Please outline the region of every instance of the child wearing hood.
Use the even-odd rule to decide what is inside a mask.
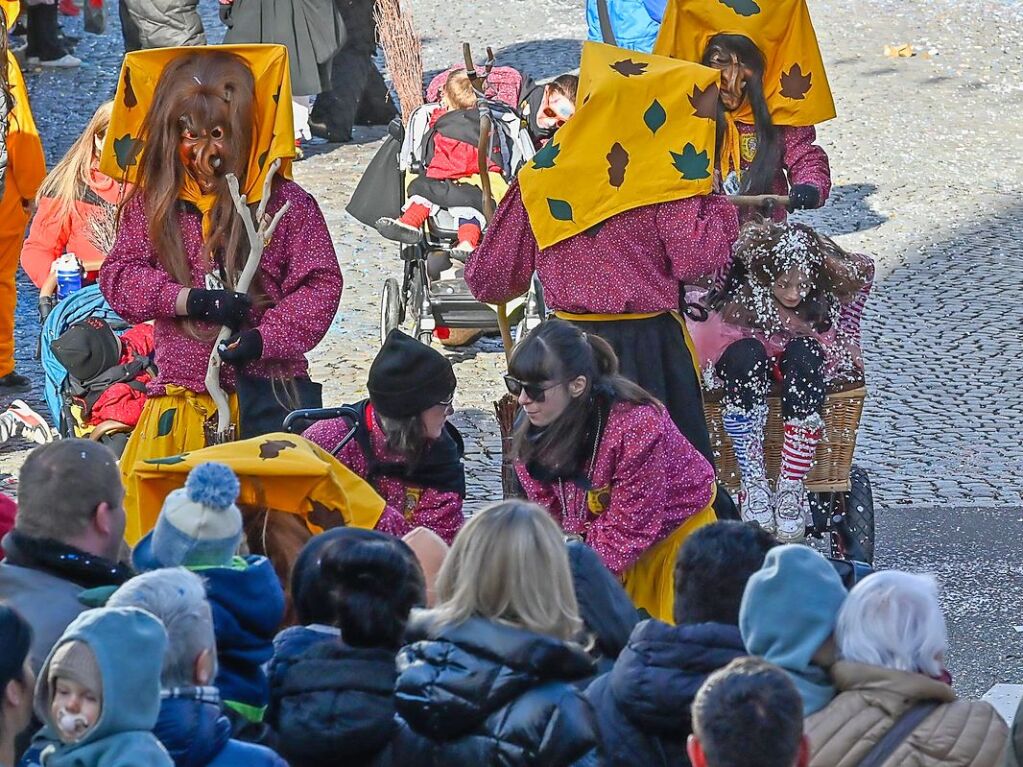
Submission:
[[[825,707],[837,694],[827,670],[835,661],[834,633],[839,612],[845,600],[847,592],[838,573],[827,559],[818,552],[804,545],[783,545],[768,551],[761,569],[748,579],[740,605],[739,627],[743,642],[750,655],[759,656],[786,671],[793,680],[803,700],[805,717]]]
[[[35,696],[36,715],[46,724],[36,739],[47,743],[41,753],[41,765],[51,767],[173,767],[173,761],[151,731],[157,720],[160,704],[160,673],[167,640],[163,626],[155,617],[138,608],[106,608],[84,612],[71,623],[44,663],[37,682]]]
[[[285,606],[284,593],[270,560],[263,556],[237,556],[243,535],[243,519],[236,502],[240,489],[238,478],[227,465],[205,462],[189,472],[185,487],[171,492],[166,498],[154,529],[139,541],[132,556],[135,569],[140,572],[166,567],[182,566],[203,576],[213,614],[219,669],[215,681],[237,737],[246,728],[262,729],[264,711],[269,701],[269,685],[263,667],[273,656],[273,638],[283,619]]]

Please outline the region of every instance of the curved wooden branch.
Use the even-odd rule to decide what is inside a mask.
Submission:
[[[272,180],[280,166],[279,158],[271,164],[263,188],[263,196],[258,206],[255,221],[248,207],[245,195],[240,194],[238,179],[231,173],[226,178],[236,211],[241,218],[249,241],[249,252],[241,274],[234,288],[238,292],[247,293],[258,271],[264,248],[268,245],[277,226],[290,207],[290,201],[286,202],[264,227],[263,221],[270,194]],[[229,397],[220,384],[220,371],[222,364],[219,352],[219,346],[232,335],[231,329],[224,325],[217,335],[209,360],[205,381],[206,388],[217,407],[217,429],[215,443],[229,441],[231,433],[231,418]]]

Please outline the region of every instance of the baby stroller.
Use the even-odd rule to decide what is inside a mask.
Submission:
[[[380,330],[382,342],[390,330],[407,323],[410,333],[425,343],[430,343],[435,331],[443,338],[451,329],[477,329],[487,333],[500,330],[496,309],[476,301],[468,289],[457,265],[465,255],[455,250],[459,217],[474,217],[484,222],[484,211],[465,208],[442,209],[428,219],[422,241],[413,245],[399,244],[402,278],[387,277],[381,293]],[[502,82],[500,90],[487,87],[487,79],[493,69],[492,58],[481,76],[477,93],[480,115],[487,114],[493,127],[489,143],[489,156],[500,159],[503,179],[510,182],[535,151],[531,137],[524,127],[514,104],[507,102],[508,82]],[[405,126],[398,120],[391,123],[390,136],[400,147],[396,154],[396,166],[390,171],[398,176],[402,205],[405,200],[405,189],[412,176],[424,173],[430,148],[430,118],[440,104],[425,104],[414,111]],[[509,320],[519,336],[536,326],[543,319],[544,307],[538,282],[535,278],[526,299],[509,308]],[[521,87],[511,89],[521,93]]]
[[[45,374],[44,396],[55,427],[62,437],[88,437],[95,440],[110,443],[115,448],[118,442],[127,440],[125,436],[115,439],[113,435],[124,430],[110,426],[91,428],[83,422],[81,409],[73,400],[70,390],[70,375],[56,357],[50,345],[73,325],[88,318],[97,318],[106,321],[114,332],[119,335],[131,327],[115,313],[101,293],[98,285],[91,285],[70,295],[58,303],[48,315],[41,330],[40,349],[41,363]]]

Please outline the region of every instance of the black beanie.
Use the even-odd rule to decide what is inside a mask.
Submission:
[[[72,325],[50,344],[51,351],[68,373],[80,382],[88,381],[118,364],[121,356],[121,343],[107,322],[99,318],[91,317]]]
[[[4,648],[0,654],[0,692],[4,689],[9,681],[16,678],[20,678],[23,667],[31,647],[32,633],[30,626],[22,616],[11,608],[5,605],[0,605],[0,648]]]
[[[367,385],[372,405],[383,417],[406,418],[416,415],[450,397],[456,388],[456,378],[450,362],[439,352],[394,328],[389,333],[370,368]]]

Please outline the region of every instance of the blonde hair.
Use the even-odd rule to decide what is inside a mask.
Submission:
[[[465,70],[460,69],[450,73],[443,87],[443,94],[447,100],[449,109],[470,109],[477,106],[477,98],[472,83]]]
[[[439,573],[436,585],[438,605],[430,614],[435,625],[457,625],[475,616],[502,622],[561,640],[573,640],[579,636],[582,628],[568,557],[562,531],[545,510],[536,504],[514,500],[492,504],[473,516],[460,531]]]
[[[109,101],[99,106],[83,132],[64,156],[45,178],[36,195],[36,202],[45,197],[56,200],[58,204],[58,212],[60,220],[64,220],[71,216],[76,201],[80,201],[89,185],[94,161],[98,160],[95,151],[95,135],[108,129],[111,117],[113,102]]]

